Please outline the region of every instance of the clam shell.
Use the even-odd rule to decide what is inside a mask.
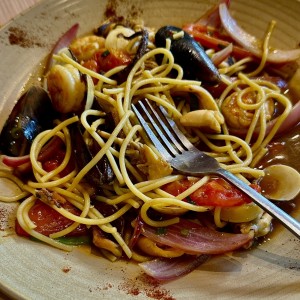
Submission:
[[[264,196],[270,199],[275,200],[281,201],[290,200],[294,199],[300,191],[300,173],[295,169],[291,167],[284,165],[279,164],[277,165],[268,166],[268,167],[264,169],[265,175],[260,182],[262,188],[262,192]]]

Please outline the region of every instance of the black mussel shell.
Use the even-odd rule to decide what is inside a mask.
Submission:
[[[53,109],[50,98],[45,90],[38,86],[31,86],[20,98],[13,109],[6,122],[0,134],[0,149],[3,154],[14,156],[20,156],[28,154],[33,139],[41,132],[52,127],[53,127],[53,121],[57,116],[57,112]]]
[[[155,43],[157,47],[165,47],[167,38],[171,39],[171,46],[170,50],[174,56],[175,62],[183,68],[184,72],[184,77],[188,79],[194,79],[202,81],[208,84],[217,84],[220,80],[220,75],[218,70],[210,59],[201,45],[191,37],[188,33],[184,32],[184,36],[174,40],[173,35],[184,30],[174,26],[164,26],[158,30],[155,36]]]

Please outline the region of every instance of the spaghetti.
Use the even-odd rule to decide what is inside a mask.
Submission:
[[[263,56],[256,70],[245,73],[254,62],[252,56],[237,60],[230,66],[225,61],[218,66],[224,88],[218,99],[214,98],[209,90],[204,87],[200,81],[185,79],[182,67],[175,63],[174,56],[170,50],[171,40],[166,40],[166,48],[156,48],[149,42],[147,51],[131,69],[125,82],[118,84],[114,76],[126,68],[122,65],[100,73],[87,67],[87,61],[78,62],[68,54],[66,50],[54,55],[55,62],[63,66],[70,65],[88,78],[87,104],[81,114],[56,122],[56,126],[51,130],[44,131],[37,136],[31,145],[30,158],[34,178],[25,183],[8,172],[1,171],[1,177],[7,177],[18,185],[22,191],[18,196],[9,198],[1,196],[0,201],[18,201],[26,197],[18,207],[17,220],[22,229],[30,235],[55,247],[68,251],[73,248],[55,240],[61,237],[69,235],[82,223],[89,228],[96,227],[109,236],[102,239],[111,239],[116,247],[128,257],[140,261],[146,260],[150,254],[132,247],[133,228],[137,221],[132,216],[141,218],[146,224],[158,228],[163,228],[177,223],[189,213],[196,213],[199,219],[209,214],[217,228],[225,228],[228,222],[249,224],[260,219],[264,213],[254,204],[245,203],[235,207],[223,208],[217,205],[201,205],[190,199],[192,195],[214,181],[214,177],[189,178],[173,173],[172,168],[163,159],[147,138],[130,108],[132,103],[139,99],[145,98],[162,106],[166,109],[191,142],[204,149],[208,155],[215,157],[222,166],[249,184],[264,175],[264,171],[254,168],[266,151],[266,147],[273,138],[276,132],[291,110],[291,102],[276,85],[267,80],[253,77],[265,70],[266,59],[269,40],[274,24],[272,23],[265,38]],[[36,225],[30,218],[30,210],[38,199],[51,207],[63,217],[73,222],[63,229],[46,236],[35,230]],[[83,136],[87,145],[95,144],[99,150],[89,162],[81,169],[75,169],[63,176],[61,174],[73,158],[70,125],[80,123],[84,130]],[[181,117],[193,111],[195,102],[198,110],[214,111],[222,132],[207,132],[202,128],[183,126],[180,122]],[[39,156],[44,146],[55,137],[62,141],[65,148],[65,154],[61,163],[54,170],[46,171],[39,160]],[[114,175],[113,182],[102,184],[100,191],[91,191],[85,176],[106,156]],[[232,134],[226,111],[231,105],[238,113],[245,113],[248,122],[245,139]],[[270,118],[267,111],[269,103],[279,103],[283,109],[271,130],[267,131],[267,124]],[[164,188],[182,181],[190,183],[188,187],[174,195]],[[104,129],[102,125],[107,123],[107,114],[112,114],[116,127],[111,132]],[[114,222],[123,218],[129,218],[131,225],[123,232]],[[111,260],[117,259],[117,252],[103,246],[103,254]],[[98,208],[105,204],[112,207],[114,212],[107,216]],[[68,210],[64,205],[65,200],[80,212],[78,214]],[[127,43],[131,52],[139,39]],[[157,63],[156,56],[163,57],[161,64]],[[208,55],[213,55],[215,51],[207,48]],[[182,32],[175,35],[177,39],[183,38]],[[92,104],[93,100],[98,103],[97,110]],[[197,98],[193,101],[185,101],[192,96]],[[156,247],[154,255],[160,252]],[[235,81],[230,79],[236,75]]]

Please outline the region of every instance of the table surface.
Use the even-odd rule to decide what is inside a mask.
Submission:
[[[39,2],[41,0],[0,0],[0,27],[7,23],[10,20],[22,12]]]
[[[0,0],[0,27],[4,25],[19,14],[23,12],[31,7],[40,1],[41,0]],[[0,290],[0,299],[7,300],[8,298],[9,297],[5,296]]]

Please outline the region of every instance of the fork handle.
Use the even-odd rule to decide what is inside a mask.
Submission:
[[[239,189],[244,192],[252,198],[253,202],[259,206],[265,211],[278,220],[293,234],[300,239],[300,223],[295,219],[281,209],[269,200],[253,189],[248,185],[227,170],[221,168],[217,170],[217,173],[229,181]]]

